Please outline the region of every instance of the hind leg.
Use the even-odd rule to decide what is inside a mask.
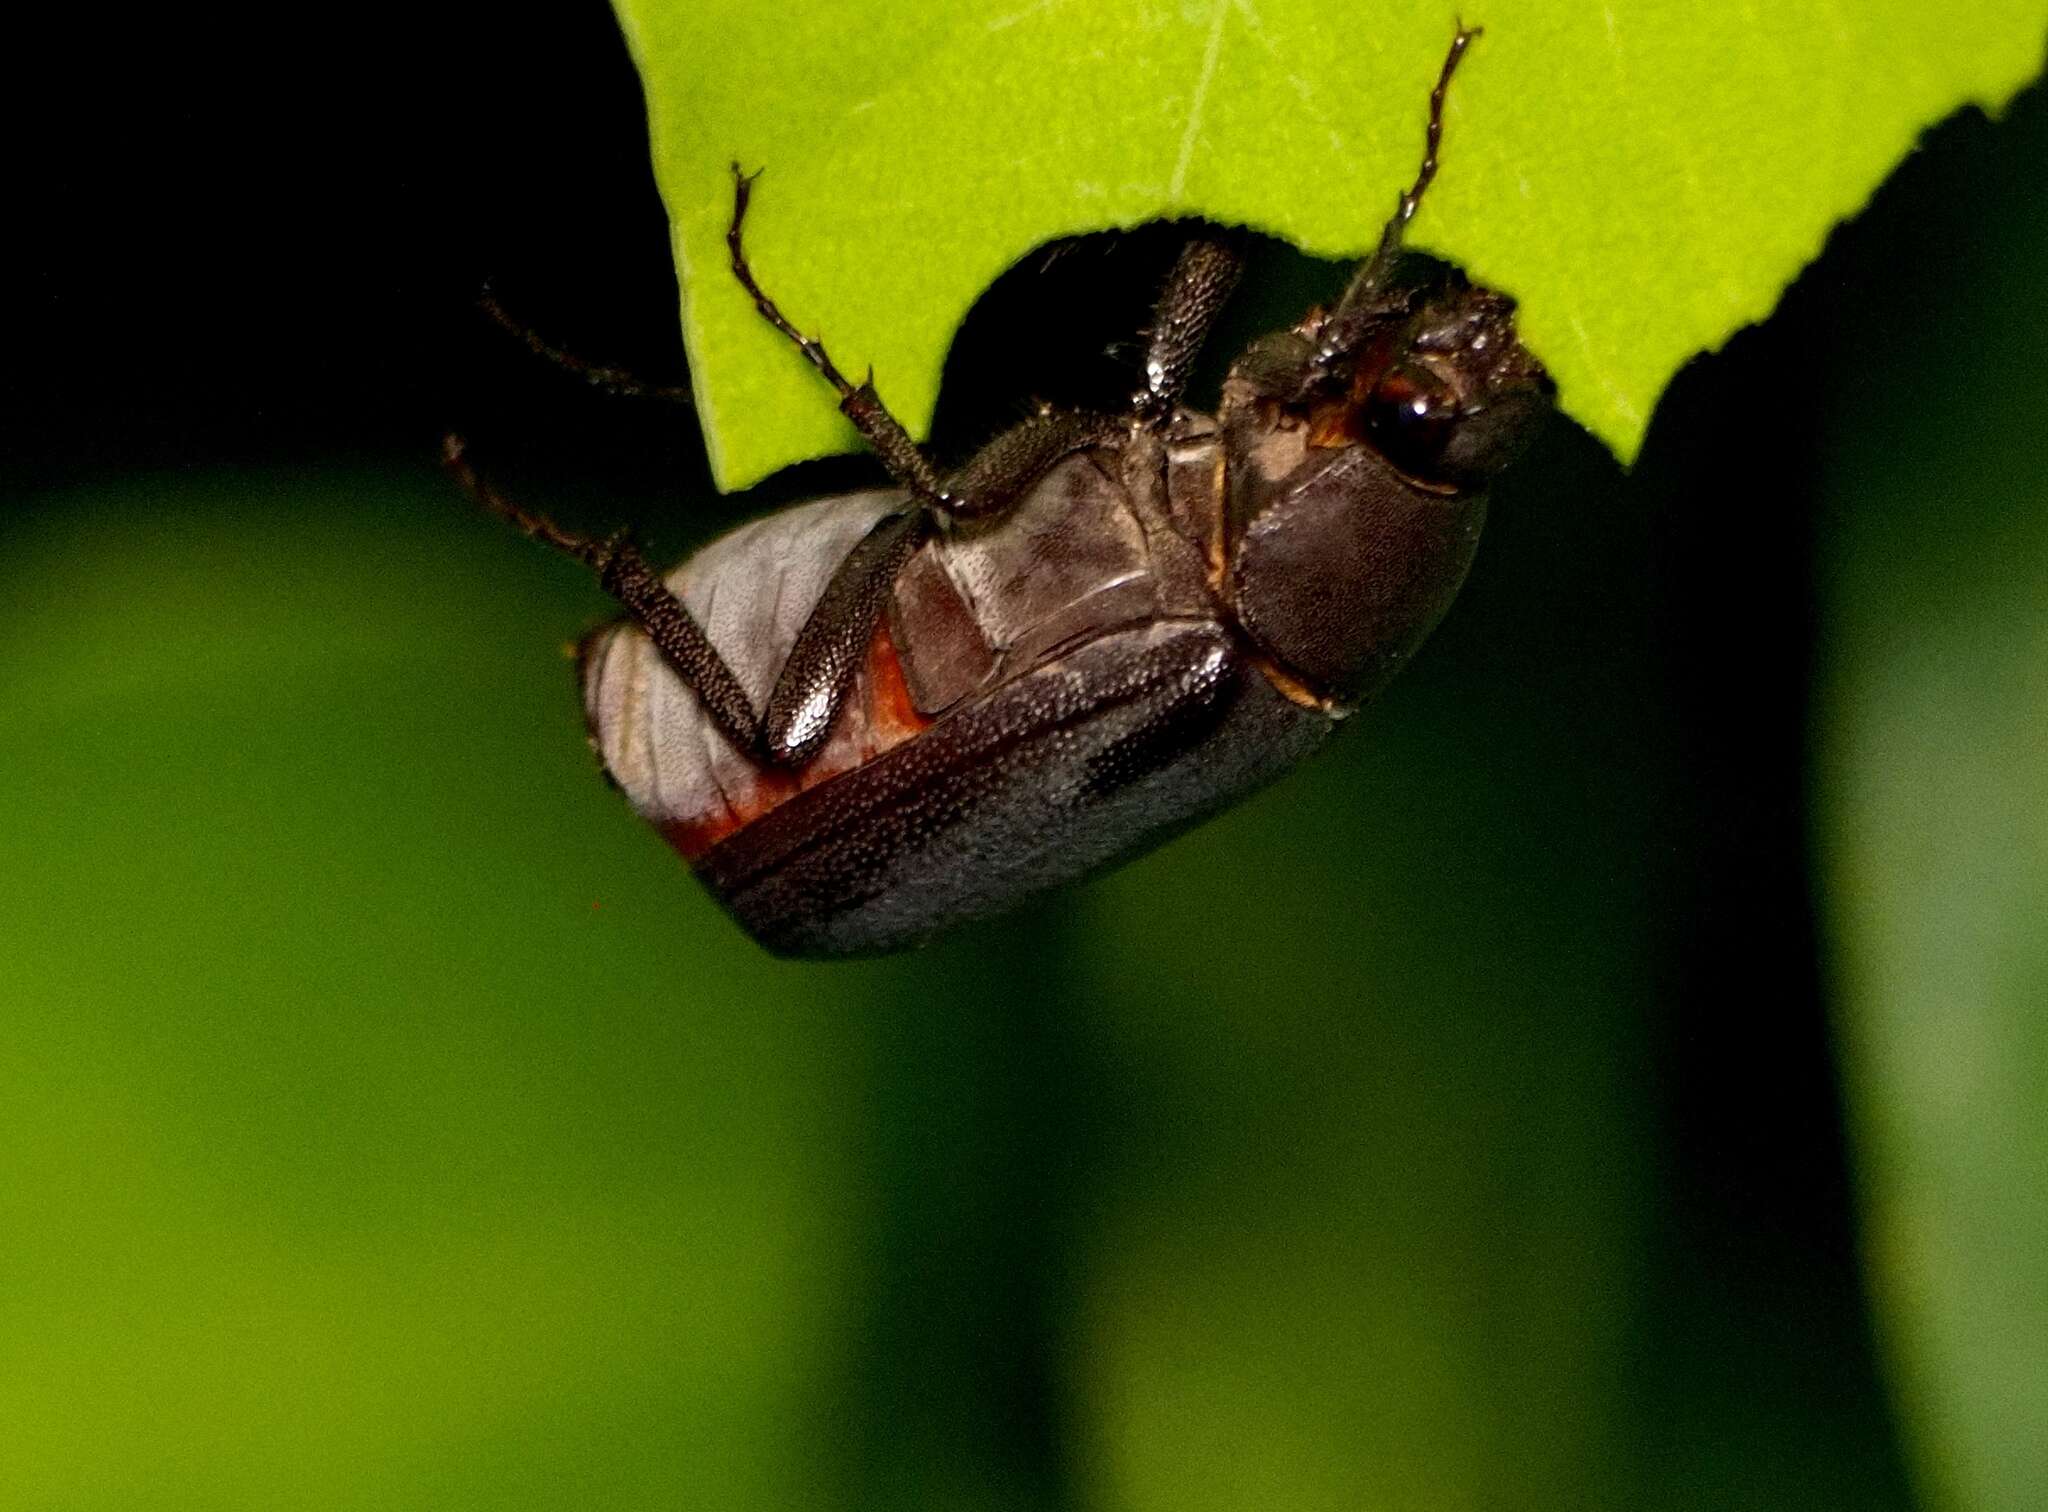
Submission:
[[[600,541],[565,531],[545,517],[526,510],[503,497],[473,468],[461,438],[452,434],[444,439],[444,463],[453,477],[478,505],[534,538],[586,564],[596,573],[601,585],[626,608],[697,697],[718,729],[735,747],[752,753],[761,749],[761,725],[743,688],[707,635],[623,532]]]

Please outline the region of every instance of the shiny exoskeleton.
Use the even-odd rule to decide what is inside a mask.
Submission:
[[[1390,679],[1439,621],[1467,573],[1484,518],[1485,488],[1551,406],[1551,380],[1515,338],[1511,301],[1400,247],[1401,234],[1435,172],[1444,89],[1475,32],[1459,31],[1432,92],[1424,164],[1379,243],[1334,308],[1254,343],[1231,368],[1215,418],[1179,404],[1190,367],[1238,276],[1238,259],[1223,240],[1198,238],[1183,250],[1153,314],[1143,385],[1123,414],[1046,411],[997,438],[956,473],[940,475],[866,385],[848,384],[819,343],[800,336],[752,278],[740,241],[752,180],[735,172],[732,268],[759,308],[831,382],[898,486],[785,509],[719,539],[662,579],[623,538],[589,542],[498,500],[450,448],[455,469],[488,505],[593,567],[630,616],[586,639],[582,659],[584,710],[605,768],[755,938],[781,954],[822,955],[892,950],[1143,850],[1286,771]]]

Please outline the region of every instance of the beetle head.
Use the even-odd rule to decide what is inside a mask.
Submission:
[[[1511,299],[1469,283],[1458,271],[1431,258],[1398,253],[1369,262],[1334,313],[1313,312],[1300,326],[1257,340],[1235,364],[1225,386],[1222,416],[1229,457],[1229,594],[1245,630],[1286,670],[1341,702],[1356,702],[1376,692],[1442,617],[1468,569],[1484,514],[1484,487],[1527,442],[1551,406],[1554,384],[1515,336]]]

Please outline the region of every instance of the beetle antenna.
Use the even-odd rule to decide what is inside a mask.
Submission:
[[[479,293],[477,305],[495,324],[522,343],[533,355],[603,391],[619,397],[651,399],[685,405],[694,405],[694,395],[687,385],[652,384],[624,369],[598,364],[550,343],[533,328],[510,313],[499,300],[487,281]]]
[[[1437,175],[1443,130],[1443,108],[1451,80],[1469,45],[1484,32],[1481,26],[1466,27],[1460,20],[1430,96],[1424,153],[1415,181],[1400,196],[1395,214],[1385,225],[1373,257],[1363,264],[1340,303],[1339,310],[1356,305],[1368,291],[1379,287],[1400,250],[1405,229],[1419,208],[1424,194]]]
[[[465,438],[452,432],[443,438],[443,464],[451,476],[471,499],[489,513],[507,522],[520,532],[601,571],[615,551],[614,543],[597,541],[563,529],[547,517],[523,509],[496,491],[468,461]]]

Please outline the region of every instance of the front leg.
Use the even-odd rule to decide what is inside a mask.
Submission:
[[[1185,244],[1158,298],[1148,333],[1143,386],[1133,397],[1134,411],[1155,426],[1171,418],[1201,350],[1242,274],[1242,259],[1231,247],[1215,239],[1199,238]]]

